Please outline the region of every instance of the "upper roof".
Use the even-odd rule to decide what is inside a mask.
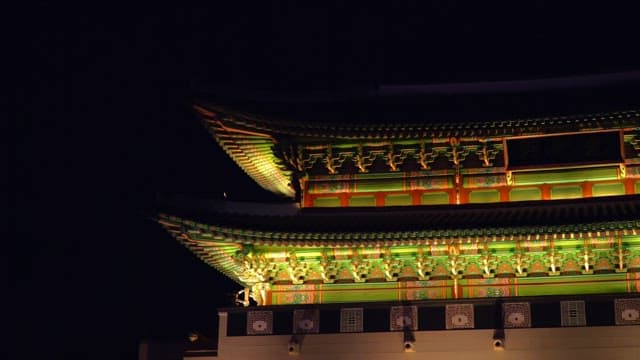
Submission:
[[[317,121],[296,120],[268,117],[234,110],[207,102],[201,101],[194,107],[203,117],[208,126],[220,123],[249,132],[254,131],[253,135],[262,134],[276,136],[288,136],[311,139],[354,140],[382,140],[459,137],[464,138],[483,138],[576,132],[592,130],[634,128],[640,126],[640,113],[636,110],[587,114],[502,120],[473,120],[454,122],[435,119],[414,119],[389,121],[385,123],[362,121],[347,122]]]
[[[636,110],[593,114],[491,121],[445,122],[415,119],[385,123],[373,122],[346,122],[342,123],[271,118],[232,110],[206,102],[199,102],[195,107],[209,130],[218,142],[240,167],[260,185],[269,191],[289,197],[294,197],[296,192],[291,170],[277,154],[276,145],[282,142],[305,144],[321,144],[347,142],[382,142],[419,141],[423,139],[448,139],[454,137],[462,141],[495,140],[517,136],[530,135],[571,133],[615,129],[634,129],[640,125],[640,113]]]

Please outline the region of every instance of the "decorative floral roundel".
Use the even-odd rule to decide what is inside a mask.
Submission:
[[[267,329],[267,322],[262,320],[257,320],[253,322],[252,327],[255,331],[263,331]]]
[[[508,322],[513,324],[516,325],[520,325],[524,323],[525,321],[525,316],[523,313],[517,312],[513,312],[508,315],[507,320]]]
[[[631,321],[638,320],[640,317],[640,313],[638,310],[634,309],[627,309],[623,310],[621,315],[624,320]]]
[[[453,325],[458,326],[464,326],[468,324],[469,323],[469,319],[467,315],[461,314],[455,314],[451,319]]]
[[[304,319],[300,321],[299,321],[298,325],[300,329],[305,330],[309,330],[313,329],[314,325],[314,323],[312,320],[308,319]]]

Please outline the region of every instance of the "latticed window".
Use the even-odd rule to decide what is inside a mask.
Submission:
[[[584,301],[561,301],[561,326],[586,326],[585,305]]]
[[[363,332],[363,308],[345,308],[341,309],[340,328],[340,332]]]

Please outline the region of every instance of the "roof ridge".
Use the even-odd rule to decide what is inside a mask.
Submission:
[[[362,132],[376,132],[380,133],[399,132],[407,133],[424,132],[448,132],[452,133],[467,132],[480,132],[493,129],[493,136],[518,135],[522,132],[528,133],[541,131],[538,129],[526,130],[533,127],[560,128],[574,127],[573,131],[580,131],[592,128],[601,128],[605,125],[612,128],[630,126],[639,127],[640,110],[632,109],[608,112],[586,113],[550,116],[526,117],[511,119],[502,119],[453,122],[438,121],[406,122],[380,122],[368,123],[364,121],[346,122],[339,122],[299,121],[271,116],[267,116],[236,110],[220,105],[202,104],[205,108],[210,109],[215,116],[222,115],[221,118],[247,128],[290,135],[304,136],[327,137],[331,136],[352,138],[357,137],[368,137]],[[330,134],[333,132],[345,132],[353,134]],[[574,120],[569,123],[561,123],[568,120]],[[513,131],[504,131],[509,127]],[[456,136],[459,134],[448,134]]]

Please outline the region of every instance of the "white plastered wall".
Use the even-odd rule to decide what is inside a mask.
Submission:
[[[504,334],[504,351],[495,351],[493,345],[494,330],[478,330],[415,331],[414,352],[403,352],[403,332],[391,332],[336,334],[310,334],[301,339],[300,351],[298,355],[289,355],[288,348],[291,335],[255,336],[226,336],[227,314],[223,312],[220,316],[219,329],[218,360],[268,360],[272,359],[285,360],[341,360],[364,359],[369,360],[414,359],[471,359],[475,360],[488,359],[533,359],[537,360],[608,359],[640,359],[640,326],[515,329],[505,329]]]

